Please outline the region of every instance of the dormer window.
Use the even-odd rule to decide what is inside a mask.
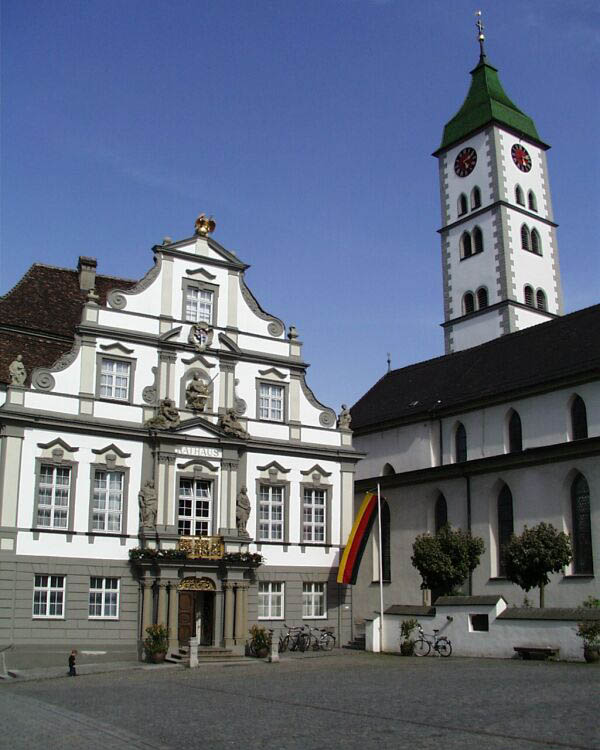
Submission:
[[[115,359],[111,357],[101,357],[100,374],[99,397],[122,401],[129,401],[130,397],[131,362],[121,359]]]
[[[218,295],[218,287],[202,280],[193,280],[185,277],[182,282],[183,288],[183,300],[182,319],[188,322],[195,323],[205,323],[212,326],[216,325],[216,318]]]

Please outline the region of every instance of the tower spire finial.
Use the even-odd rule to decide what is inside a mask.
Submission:
[[[484,46],[485,36],[483,32],[484,30],[484,25],[481,18],[482,14],[480,9],[475,14],[477,19],[475,24],[477,28],[478,32],[477,38],[479,43],[480,49],[480,62],[484,61],[486,56],[485,55]]]

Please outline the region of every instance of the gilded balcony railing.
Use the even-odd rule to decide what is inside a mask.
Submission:
[[[222,559],[224,555],[224,545],[222,536],[187,536],[179,538],[178,545],[178,549],[185,551],[189,559],[211,559],[215,560]]]

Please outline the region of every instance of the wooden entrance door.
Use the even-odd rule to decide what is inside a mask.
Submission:
[[[179,591],[178,620],[178,640],[180,644],[188,644],[190,638],[196,635],[195,630],[196,623],[195,604],[195,600],[196,592],[192,591]]]
[[[213,592],[203,592],[199,594],[200,599],[199,604],[199,611],[201,615],[201,627],[200,642],[202,646],[212,646],[214,633],[214,604],[215,596]]]

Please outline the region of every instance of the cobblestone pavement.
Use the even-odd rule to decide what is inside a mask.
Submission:
[[[600,748],[598,709],[600,670],[596,665],[506,660],[413,658],[346,652],[337,652],[303,658],[284,657],[278,665],[257,661],[202,666],[198,669],[139,669],[24,682],[0,683],[0,746],[18,750],[34,747],[74,749],[141,748],[262,748],[282,750],[328,748],[358,749],[381,748],[488,750],[533,750],[541,748]]]

